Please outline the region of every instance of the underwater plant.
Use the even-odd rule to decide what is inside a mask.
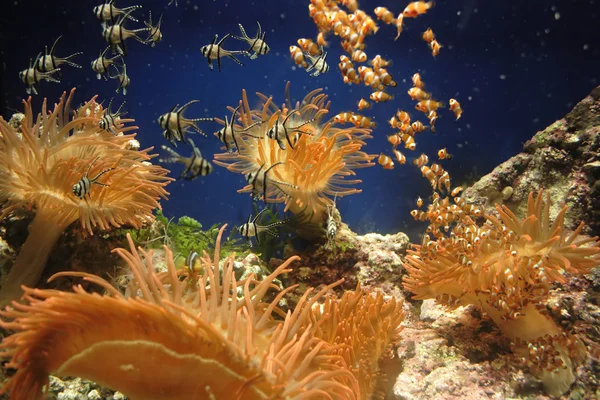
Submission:
[[[416,250],[410,250],[405,263],[409,276],[404,279],[404,287],[415,294],[414,299],[436,299],[439,303],[452,307],[472,304],[482,309],[512,341],[513,350],[532,373],[541,379],[548,394],[558,397],[568,390],[574,380],[574,367],[586,357],[587,351],[580,339],[566,332],[547,315],[545,301],[554,282],[562,283],[566,281],[565,273],[584,274],[600,264],[600,242],[595,238],[578,238],[583,228],[583,223],[568,236],[563,226],[567,205],[562,208],[551,225],[550,220],[550,197],[540,191],[537,196],[529,195],[527,217],[521,220],[505,206],[495,205],[500,218],[487,214],[456,196],[454,205],[449,205],[448,198],[436,200],[426,213],[431,223],[428,232],[437,236],[432,239],[426,234],[421,246],[415,246]],[[439,229],[444,225],[452,229]]]
[[[192,250],[200,253],[211,248],[214,244],[219,231],[219,226],[215,224],[205,230],[201,223],[195,219],[188,216],[183,216],[174,221],[175,218],[167,219],[159,208],[155,212],[156,219],[152,225],[139,229],[124,229],[123,238],[128,232],[135,243],[144,247],[156,249],[161,248],[166,245],[172,249],[175,254],[175,259],[181,258],[185,259]],[[235,228],[221,245],[221,252],[223,256],[235,252],[239,255],[246,255],[250,250],[248,246],[238,238],[234,237]],[[175,265],[180,265],[177,261]]]
[[[64,93],[52,112],[48,112],[45,99],[40,114],[34,117],[30,99],[24,102],[24,116],[21,134],[0,117],[0,202],[2,209],[0,218],[5,218],[18,209],[31,209],[36,214],[29,228],[29,234],[0,291],[0,302],[17,298],[22,294],[21,285],[32,286],[37,284],[50,253],[61,235],[69,225],[78,220],[82,228],[91,235],[96,227],[103,230],[128,225],[138,228],[153,220],[152,210],[160,207],[158,200],[168,195],[164,187],[171,179],[166,176],[168,170],[148,162],[153,156],[149,152],[152,148],[139,151],[126,148],[136,134],[124,134],[138,127],[124,125],[133,119],[115,119],[93,98],[78,109],[70,120],[74,88],[68,96]]]
[[[305,399],[367,399],[376,394],[381,376],[378,361],[386,355],[401,329],[402,305],[394,300],[385,301],[381,294],[374,296],[362,289],[347,293],[339,301],[330,295],[321,308],[318,303],[330,289],[340,284],[342,279],[313,294],[312,288],[306,291],[293,311],[285,312],[278,307],[279,301],[297,285],[282,290],[273,297],[268,294],[269,289],[277,289],[273,282],[278,276],[290,271],[290,265],[300,257],[295,256],[282,263],[273,273],[259,281],[254,274],[236,282],[233,254],[220,263],[220,243],[225,226],[219,231],[212,259],[205,251],[202,259],[202,274],[175,269],[172,252],[166,247],[167,272],[155,273],[152,251],[137,250],[129,236],[129,251],[122,249],[115,250],[128,264],[134,276],[124,295],[99,277],[87,273],[63,272],[51,277],[79,276],[104,288],[107,293],[103,295],[88,293],[79,285],[70,292],[26,288],[24,297],[28,304],[13,303],[14,308],[0,312],[2,328],[16,331],[0,344],[0,357],[11,358],[7,366],[17,370],[0,391],[16,399],[41,399],[48,388],[48,374],[79,376],[120,391],[132,399],[158,400],[222,398],[233,399],[264,399],[268,398]]]
[[[376,157],[361,151],[366,139],[372,138],[370,129],[350,127],[336,129],[334,120],[321,121],[329,111],[330,103],[320,89],[313,90],[294,106],[291,102],[288,81],[285,91],[286,103],[280,108],[275,105],[273,98],[257,93],[262,102],[262,107],[254,110],[250,108],[246,93],[243,89],[239,110],[241,126],[233,129],[239,133],[234,138],[237,150],[215,155],[214,163],[234,172],[244,174],[265,174],[256,180],[237,192],[252,194],[272,203],[285,202],[285,211],[289,210],[295,214],[306,213],[308,221],[321,223],[333,196],[341,197],[362,192],[354,186],[362,182],[357,179],[345,179],[355,175],[355,169],[373,166],[372,160]],[[232,112],[236,109],[229,107]]]

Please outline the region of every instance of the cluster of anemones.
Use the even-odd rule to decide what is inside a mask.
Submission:
[[[414,293],[417,299],[433,299],[450,306],[473,304],[482,309],[513,342],[514,350],[535,375],[541,378],[548,393],[558,396],[568,390],[574,379],[573,368],[585,355],[585,348],[579,339],[565,332],[546,315],[544,301],[548,296],[550,285],[554,282],[565,283],[564,273],[583,274],[600,263],[600,248],[597,238],[578,239],[584,224],[568,236],[563,229],[564,215],[569,207],[563,207],[552,224],[549,217],[550,202],[549,195],[544,199],[541,190],[537,196],[530,194],[528,204],[528,216],[521,220],[505,206],[496,206],[499,218],[484,212],[474,206],[465,204],[461,198],[455,197],[456,204],[451,205],[448,198],[435,197],[434,202],[424,214],[431,224],[421,246],[409,252],[405,265],[409,275],[405,280],[405,287]]]
[[[32,209],[36,214],[29,230],[29,235],[0,290],[0,303],[16,298],[21,294],[21,285],[34,286],[38,281],[51,251],[60,236],[69,225],[79,220],[82,228],[92,234],[94,228],[107,229],[124,225],[139,227],[153,220],[152,210],[159,207],[158,200],[168,194],[164,188],[171,179],[166,176],[168,170],[148,162],[152,157],[148,149],[139,151],[130,145],[135,135],[127,133],[138,128],[124,125],[133,119],[120,119],[105,109],[93,99],[81,106],[70,119],[73,91],[67,96],[63,95],[53,111],[48,112],[45,99],[40,114],[34,117],[30,99],[24,102],[25,109],[20,132],[0,117],[0,218],[4,218],[19,209]],[[80,184],[80,197],[73,188],[75,184]],[[96,183],[93,177],[102,176]],[[82,183],[84,177],[90,180]]]
[[[134,399],[264,399],[269,398],[304,399],[315,398],[338,399],[368,399],[380,395],[382,374],[379,363],[386,355],[401,330],[402,304],[359,289],[346,293],[340,300],[329,295],[321,307],[317,303],[338,281],[309,296],[314,289],[307,290],[293,311],[285,312],[278,307],[280,300],[297,285],[282,290],[269,301],[264,298],[277,277],[290,271],[290,265],[300,258],[292,256],[261,281],[253,274],[237,282],[234,271],[234,253],[220,263],[220,242],[225,226],[218,235],[213,258],[204,252],[201,271],[176,270],[171,251],[166,249],[167,272],[156,273],[152,252],[137,251],[129,236],[130,250],[116,249],[129,266],[133,276],[125,295],[97,276],[84,273],[61,273],[51,279],[66,275],[82,277],[103,287],[109,293],[101,295],[89,293],[77,285],[72,293],[53,290],[26,289],[25,298],[28,304],[14,303],[14,310],[2,311],[0,326],[17,332],[3,340],[0,346],[0,356],[12,358],[7,366],[17,370],[0,392],[11,391],[11,398],[39,399],[48,387],[48,374],[83,377],[120,391]]]
[[[293,107],[290,99],[288,82],[286,88],[286,104],[280,108],[276,106],[272,98],[256,93],[263,101],[262,107],[255,110],[250,108],[246,92],[242,92],[241,106],[239,110],[241,126],[235,125],[234,129],[239,132],[236,141],[237,149],[231,153],[215,154],[215,163],[233,172],[244,174],[263,172],[273,166],[266,178],[267,184],[256,189],[251,183],[238,192],[255,192],[266,186],[266,193],[258,193],[267,202],[285,202],[286,208],[296,214],[307,212],[312,221],[320,221],[332,202],[331,197],[342,197],[362,191],[352,186],[362,181],[345,178],[355,175],[354,169],[375,165],[371,162],[375,157],[360,150],[365,144],[364,140],[370,138],[370,129],[356,128],[335,128],[335,120],[321,121],[329,111],[329,103],[326,95],[320,93],[321,89],[317,89],[307,94],[304,99]],[[279,140],[269,137],[268,131],[278,128]]]

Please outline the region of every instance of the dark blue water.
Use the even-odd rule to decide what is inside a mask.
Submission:
[[[399,107],[426,122],[406,93],[413,73],[420,72],[429,90],[439,99],[457,98],[463,105],[464,115],[457,123],[447,109],[437,122],[437,136],[427,132],[417,137],[417,151],[406,157],[426,152],[433,159],[438,148],[447,147],[454,158],[444,164],[457,184],[483,174],[521,150],[525,140],[569,111],[571,107],[600,83],[600,3],[596,1],[510,1],[440,0],[427,15],[405,21],[405,32],[394,42],[395,27],[382,25],[377,35],[368,37],[366,51],[370,58],[379,54],[395,63],[388,69],[400,85],[389,92],[397,97],[389,103],[376,105],[368,113],[379,124],[365,150],[370,153],[391,152],[385,136],[391,132],[386,122]],[[162,12],[164,41],[153,48],[130,41],[126,63],[132,81],[127,96],[115,95],[116,81],[98,81],[89,64],[105,46],[100,26],[91,9],[100,2],[64,0],[44,1],[5,0],[0,11],[1,103],[5,118],[18,108],[26,90],[17,75],[45,45],[51,46],[57,36],[64,35],[56,54],[63,56],[79,50],[86,53],[78,58],[84,69],[64,67],[62,84],[43,83],[34,101],[38,106],[45,95],[53,103],[63,90],[76,86],[78,103],[96,94],[107,99],[115,96],[115,104],[127,99],[126,109],[140,127],[138,138],[144,147],[165,144],[156,118],[178,104],[194,99],[202,101],[185,112],[190,117],[214,116],[222,118],[227,114],[226,105],[237,105],[243,87],[252,95],[256,90],[272,96],[281,105],[286,81],[292,81],[292,100],[301,99],[307,92],[320,87],[331,97],[333,114],[356,109],[356,102],[372,92],[368,87],[344,85],[336,65],[342,52],[335,37],[330,37],[329,60],[331,72],[313,79],[302,69],[294,69],[287,49],[300,37],[316,38],[317,30],[307,12],[308,1],[183,0],[176,6],[166,7],[169,0],[117,1],[118,7],[143,3],[144,8],[134,14],[140,23],[127,22],[129,28],[141,27],[151,9],[155,20]],[[424,229],[409,214],[418,195],[429,195],[428,184],[412,164],[389,171],[376,167],[357,171],[363,193],[337,200],[344,219],[357,232],[376,231],[386,233],[402,230],[414,234]],[[162,205],[168,216],[191,215],[207,225],[219,222],[241,224],[253,208],[249,197],[235,192],[244,185],[243,177],[216,166],[212,175],[190,182],[178,182],[169,186],[170,200]],[[266,31],[271,53],[256,60],[243,59],[244,67],[224,59],[221,72],[210,71],[199,49],[210,42],[215,34],[239,34],[237,23],[242,23],[253,37],[258,19]],[[211,158],[221,146],[212,133],[221,127],[217,124],[204,124],[208,138],[194,137],[203,154]],[[443,46],[441,53],[435,60],[419,35],[430,26]],[[359,7],[373,16],[373,8],[384,5],[397,14],[409,1],[362,1]],[[244,49],[246,45],[231,39],[224,44],[227,49]]]

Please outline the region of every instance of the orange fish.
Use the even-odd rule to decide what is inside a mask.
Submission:
[[[369,64],[372,65],[374,70],[378,72],[379,68],[384,68],[389,66],[392,65],[392,61],[390,61],[383,59],[380,55],[376,55],[370,62],[369,60]]]
[[[408,133],[404,133],[401,137],[405,144],[405,148],[410,149],[408,150],[414,151],[416,148],[416,143],[413,136],[412,135]]]
[[[360,110],[367,109],[371,108],[371,104],[365,99],[363,98],[362,97],[358,103],[358,109]]]
[[[434,2],[432,1],[427,2],[423,1],[416,1],[410,3],[403,12],[404,17],[411,18],[415,18],[425,13],[434,6]]]
[[[425,113],[429,113],[431,111],[437,111],[439,107],[440,108],[444,107],[444,103],[433,100],[420,100],[415,107],[416,109]]]
[[[417,88],[421,88],[421,90],[425,86],[421,79],[421,77],[419,73],[415,73],[412,77],[413,86]]]
[[[385,24],[390,24],[395,21],[394,20],[394,14],[384,7],[376,7],[374,11],[375,15],[376,15],[378,20],[382,20]]]
[[[434,125],[438,118],[438,115],[436,111],[433,110],[429,112],[428,116],[427,116],[429,120],[430,126],[432,132],[435,133],[435,127]]]
[[[361,50],[357,49],[352,54],[352,60],[358,62],[364,62],[367,60],[367,56],[366,53]]]
[[[353,112],[343,112],[338,114],[334,117],[334,121],[337,123],[341,123],[342,124],[351,122],[351,119],[355,116]]]
[[[395,21],[395,23],[397,30],[397,35],[394,40],[396,41],[399,37],[401,34],[403,30],[403,22],[404,16],[401,12],[401,14],[399,14]]]
[[[431,98],[431,94],[423,90],[418,87],[414,87],[410,89],[409,88],[408,93],[412,100],[427,100]]]
[[[463,191],[463,187],[461,186],[459,186],[452,189],[451,194],[452,197],[456,197],[459,193]]]
[[[350,122],[354,124],[356,127],[367,128],[374,128],[376,127],[376,123],[371,121],[372,120],[368,117],[359,115],[354,115],[350,118]]]
[[[437,153],[440,160],[451,159],[452,157],[452,155],[448,153],[446,148],[445,148],[438,150],[438,152]]]
[[[435,38],[435,36],[431,28],[428,28],[422,35],[422,39],[428,43],[431,43]]]
[[[297,42],[301,49],[306,52],[312,56],[316,56],[321,55],[321,50],[319,46],[310,39],[302,38],[297,40]]]
[[[305,60],[305,59],[304,55],[302,51],[299,47],[293,45],[289,47],[291,58],[292,58],[296,65],[301,66],[301,67],[306,69],[308,67],[308,63]]]
[[[434,173],[430,168],[425,165],[424,165],[420,167],[422,174],[422,176],[429,180],[430,184],[431,184],[432,188],[434,188],[436,184],[436,177]]]
[[[380,68],[377,72],[381,82],[386,86],[396,87],[398,83],[394,81],[392,76],[390,75],[386,69],[382,68]]]
[[[387,135],[387,139],[390,144],[395,147],[399,145],[401,142],[401,138],[397,134]]]
[[[400,121],[405,124],[409,124],[410,122],[410,117],[409,113],[403,110],[399,110],[398,112],[397,110],[396,116],[398,119]]]
[[[420,208],[423,204],[423,199],[420,197],[418,197],[416,203],[417,207]]]
[[[370,99],[376,102],[385,102],[393,99],[393,96],[383,91],[378,91],[371,93],[370,98]]]
[[[423,131],[427,129],[427,127],[420,121],[416,121],[412,123],[411,126],[414,132],[418,133]]]
[[[453,111],[456,117],[456,120],[458,120],[462,115],[463,110],[462,109],[460,103],[456,100],[454,99],[450,99],[449,102],[450,111],[451,110]]]
[[[358,4],[357,0],[341,0],[341,2],[348,10],[352,12],[356,12],[358,9]]]
[[[395,149],[393,149],[394,154],[399,164],[404,165],[406,162],[406,158],[399,150]]]
[[[395,128],[399,125],[399,121],[397,120],[396,116],[394,116],[388,120],[389,125],[393,128]]]
[[[420,156],[412,161],[414,165],[418,166],[420,168],[425,165],[429,162],[429,160],[428,156],[424,153],[423,152]]]
[[[440,54],[439,53],[440,49],[443,47],[438,41],[434,39],[429,44],[430,47],[432,51],[432,55],[435,57]]]
[[[390,157],[382,153],[381,152],[378,158],[378,164],[379,164],[385,169],[393,169],[394,167],[394,163]]]
[[[318,36],[317,37],[317,43],[319,46],[328,47],[329,45],[330,44],[326,41],[324,32],[319,32]]]

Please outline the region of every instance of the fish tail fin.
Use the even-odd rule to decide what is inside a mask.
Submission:
[[[77,52],[61,59],[64,63],[70,66],[77,68],[82,68],[82,66],[71,61],[71,59],[75,57],[83,54],[83,52]]]
[[[136,5],[132,6],[126,7],[121,10],[125,13],[126,13],[126,18],[135,22],[138,22],[138,20],[131,16],[130,13],[135,10],[142,8],[142,6],[140,5]]]

